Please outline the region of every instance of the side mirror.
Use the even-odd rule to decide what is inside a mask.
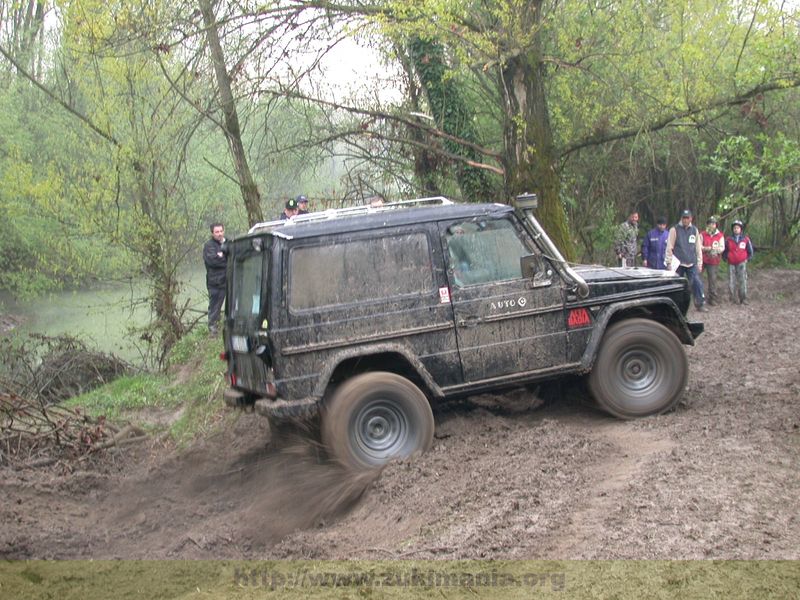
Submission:
[[[533,254],[521,257],[520,260],[520,268],[523,279],[533,279],[537,272],[540,270],[541,266],[540,260],[538,255]]]
[[[539,255],[534,254],[520,257],[520,269],[523,278],[529,281],[530,287],[542,287],[551,285],[553,272],[546,261]]]

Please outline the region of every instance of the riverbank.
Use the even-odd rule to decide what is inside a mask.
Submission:
[[[50,336],[66,335],[81,338],[88,346],[105,353],[112,354],[134,364],[141,364],[143,341],[134,332],[148,324],[151,314],[147,299],[147,282],[143,280],[131,280],[102,283],[88,289],[63,291],[27,301],[18,301],[7,295],[0,295],[0,335],[25,334],[40,334]],[[187,302],[189,310],[200,316],[205,310],[207,299],[204,279],[205,275],[203,267],[195,265],[180,276],[183,283],[179,304]]]

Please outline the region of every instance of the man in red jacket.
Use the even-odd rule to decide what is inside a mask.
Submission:
[[[744,224],[739,220],[734,220],[732,227],[733,235],[726,238],[725,249],[723,253],[723,259],[729,263],[729,280],[730,298],[733,303],[737,303],[737,286],[738,288],[738,302],[744,305],[749,304],[747,298],[747,275],[746,264],[753,255],[754,251],[750,238],[743,233]]]
[[[706,274],[708,283],[707,290],[708,304],[712,306],[719,304],[719,298],[717,288],[718,270],[725,244],[724,233],[717,228],[717,220],[714,216],[710,216],[707,220],[706,225],[706,229],[701,232],[703,261],[703,270]]]

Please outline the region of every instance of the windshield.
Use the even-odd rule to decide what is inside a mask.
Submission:
[[[234,261],[232,295],[230,301],[230,313],[232,317],[252,319],[258,317],[261,312],[263,267],[263,257],[265,253],[251,252],[238,257]]]

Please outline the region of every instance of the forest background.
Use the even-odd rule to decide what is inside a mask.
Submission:
[[[614,228],[633,209],[640,211],[644,232],[662,215],[674,221],[680,209],[690,207],[701,222],[714,213],[726,228],[735,217],[744,220],[762,261],[784,265],[797,262],[800,225],[800,12],[795,2],[775,0],[495,0],[262,0],[125,0],[0,0],[0,290],[19,300],[110,281],[143,278],[150,321],[142,327],[158,365],[197,319],[180,296],[187,267],[196,263],[210,222],[223,220],[230,235],[278,214],[287,198],[306,194],[313,210],[357,204],[376,194],[392,199],[439,195],[466,202],[509,202],[517,193],[536,192],[540,198],[539,218],[569,260],[610,264]],[[365,68],[344,81],[341,66],[368,56],[380,64],[374,73]]]

